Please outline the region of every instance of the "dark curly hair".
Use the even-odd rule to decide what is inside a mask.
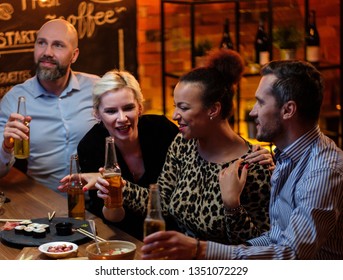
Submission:
[[[221,115],[222,119],[227,119],[232,115],[233,107],[234,87],[240,80],[242,76],[244,68],[244,62],[240,55],[236,51],[225,49],[219,49],[210,53],[207,59],[207,61],[204,67],[195,68],[180,78],[180,82],[185,82],[196,83],[203,89],[202,100],[205,107],[209,108],[216,102],[220,102],[222,108]]]

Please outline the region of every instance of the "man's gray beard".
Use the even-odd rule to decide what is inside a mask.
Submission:
[[[37,70],[37,75],[40,80],[54,81],[62,77],[66,74],[67,70],[67,68],[60,68],[60,67],[53,69],[48,69],[40,68],[38,65]]]

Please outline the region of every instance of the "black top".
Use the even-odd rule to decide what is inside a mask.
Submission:
[[[168,148],[178,132],[178,127],[164,116],[156,115],[144,115],[139,118],[138,127],[139,142],[142,150],[142,154],[145,168],[145,172],[141,178],[135,183],[143,187],[148,188],[150,183],[156,183],[163,166]],[[83,173],[94,172],[98,172],[99,168],[104,166],[105,154],[105,138],[110,135],[102,123],[94,125],[87,133],[80,142],[78,146],[78,153],[81,170]],[[124,206],[126,213],[124,220],[114,224],[119,228],[141,240],[143,237],[143,222],[145,217],[128,209]],[[89,191],[90,201],[86,204],[87,210],[100,217],[103,217],[102,212],[103,200],[97,197],[96,190]],[[117,160],[122,172],[122,177],[126,180],[134,182],[133,176],[131,173],[118,148],[116,147]],[[173,222],[167,219],[167,227],[175,229]]]

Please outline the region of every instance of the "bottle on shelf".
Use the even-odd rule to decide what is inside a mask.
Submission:
[[[83,186],[81,178],[81,174],[79,164],[78,155],[76,154],[71,156],[70,161],[70,176],[69,183],[67,191],[68,197],[68,216],[77,219],[85,220],[85,198],[83,190],[82,191]]]
[[[160,202],[160,195],[159,188],[157,184],[151,184],[149,187],[149,198],[148,202],[147,215],[144,221],[144,237],[145,237],[155,232],[160,231],[164,231],[165,229],[165,221],[162,215],[161,207]]]
[[[226,18],[224,23],[223,30],[223,35],[220,43],[219,48],[230,49],[234,49],[233,43],[230,36],[230,23],[228,18]]]
[[[30,140],[28,139],[18,140],[20,139],[14,139],[14,156],[19,159],[25,159],[29,157],[30,151]],[[17,113],[20,114],[25,117],[27,116],[26,111],[26,100],[24,96],[19,96],[18,101]],[[29,123],[25,122],[24,124],[28,127],[29,127]]]
[[[306,47],[306,61],[316,65],[319,64],[320,56],[320,37],[317,29],[316,22],[316,12],[313,10],[311,10],[308,17],[308,24],[307,24],[305,41]]]
[[[260,19],[255,41],[255,62],[258,64],[263,65],[269,62],[270,58],[269,49],[269,39],[267,34],[265,31],[264,27],[264,23],[262,19]]]

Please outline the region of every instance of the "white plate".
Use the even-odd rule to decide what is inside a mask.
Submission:
[[[77,245],[74,243],[63,241],[58,241],[54,242],[51,242],[43,244],[38,247],[38,250],[43,253],[49,257],[56,259],[71,257],[75,257],[77,254],[78,249],[78,245]],[[63,252],[48,252],[49,247],[53,246],[53,247],[61,245],[72,246],[72,250]]]

